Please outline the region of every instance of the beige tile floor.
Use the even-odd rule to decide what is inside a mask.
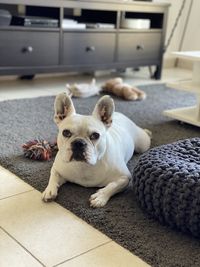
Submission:
[[[33,267],[42,266],[81,267],[144,267],[149,265],[117,244],[109,238],[87,224],[67,210],[55,203],[44,204],[41,200],[41,194],[4,168],[0,167],[0,267]],[[59,92],[63,91],[66,82],[89,82],[92,76],[86,75],[58,75],[54,77],[50,76],[45,77],[41,76],[31,81],[23,81],[17,80],[13,77],[0,77],[0,101],[11,99],[23,98],[57,94]],[[133,73],[130,71],[122,75],[126,81],[136,85],[143,84],[155,83],[155,81],[148,79],[148,70],[142,69],[141,71]],[[191,76],[191,72],[187,70],[175,69],[165,69],[162,80],[157,82],[167,82],[177,80],[188,80]],[[99,73],[96,78],[98,83],[100,84],[111,76],[116,76],[116,72],[102,75]]]

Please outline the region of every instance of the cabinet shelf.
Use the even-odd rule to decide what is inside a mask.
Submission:
[[[121,28],[117,31],[124,33],[122,32],[129,33],[138,33],[136,32],[149,33],[147,32],[151,33],[155,32],[160,33],[163,31],[160,29],[123,29]]]
[[[197,103],[196,106],[186,107],[173,109],[169,110],[165,110],[163,113],[165,116],[176,119],[180,121],[184,122],[200,127],[200,104],[199,100],[200,90],[200,84],[195,83],[191,81],[180,81],[178,82],[172,83],[168,83],[167,86],[173,89],[177,89],[176,90],[189,92],[195,94],[196,94],[197,99]]]
[[[187,51],[183,52],[175,52],[174,54],[179,57],[182,58],[187,58],[191,60],[193,60],[193,69],[192,80],[186,81],[181,81],[174,83],[172,83],[166,84],[170,87],[178,90],[183,91],[189,92],[195,94],[196,98],[196,106],[182,108],[164,111],[164,115],[168,116],[169,117],[177,119],[181,121],[189,123],[196,126],[200,127],[200,80],[199,76],[200,66],[200,51]]]
[[[176,119],[180,121],[200,127],[199,110],[197,106],[193,106],[191,107],[178,108],[176,109],[166,110],[163,112],[163,116],[164,115],[171,118]]]
[[[56,32],[60,31],[60,28],[55,28],[39,27],[33,27],[17,26],[1,26],[0,29],[0,31],[31,31],[29,32],[33,31],[37,31],[50,32],[48,31]]]
[[[118,31],[115,29],[89,29],[85,28],[87,29],[63,29],[63,32],[85,32],[98,33],[102,33],[106,32],[104,33],[110,33],[108,32],[112,33],[116,33]]]

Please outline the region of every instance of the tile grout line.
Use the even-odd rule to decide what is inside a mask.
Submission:
[[[106,242],[101,244],[96,247],[94,247],[86,251],[75,256],[63,261],[64,262],[61,262],[51,267],[56,267],[64,263],[74,259],[91,251],[96,249],[109,243],[113,242],[113,240],[110,240]],[[1,226],[0,227],[1,230],[2,228],[2,232],[3,231],[18,244],[29,254],[34,258],[41,264],[43,265],[41,266],[47,267],[39,260],[29,251],[18,241],[10,234]],[[30,189],[32,190],[27,191],[12,195],[12,196],[7,197],[0,199],[0,201],[3,200],[16,196],[27,193],[34,191],[36,191],[41,192],[35,189]],[[59,205],[58,202],[57,204]]]
[[[74,259],[89,252],[107,244],[111,242],[113,242],[113,240],[110,240],[106,242],[101,244],[96,247],[94,247],[86,251],[75,256],[63,261],[64,262],[61,262],[51,267],[56,267],[64,263]],[[39,262],[42,266],[47,267],[38,259],[28,250],[17,240],[10,234],[0,225],[0,229],[2,229],[2,231],[3,231],[18,244],[29,254]],[[0,199],[0,201],[3,200],[16,196],[27,193],[34,191],[36,191],[41,192],[36,189],[32,189],[28,191],[27,191],[12,195],[12,196],[7,197]],[[61,204],[56,203],[59,205]]]
[[[52,266],[52,267],[56,267],[61,265],[62,264],[72,260],[76,258],[86,254],[91,251],[92,251],[98,248],[108,244],[115,241],[112,240],[110,240],[106,242],[101,244],[86,251],[79,254],[68,259],[57,264]]]
[[[0,198],[0,201],[3,200],[17,196],[23,194],[31,192],[35,190],[34,187],[33,189],[26,191],[15,194],[11,195],[6,197]]]
[[[13,240],[21,247],[30,255],[32,256],[30,257],[32,257],[44,267],[47,267],[38,259],[26,248],[15,238],[9,233],[1,226],[0,225],[0,229],[2,229],[2,231],[3,231]]]

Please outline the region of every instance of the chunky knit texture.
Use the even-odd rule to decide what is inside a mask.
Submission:
[[[170,144],[157,147],[150,150],[141,156],[134,169],[134,185],[136,195],[143,209],[162,223],[165,223],[174,228],[177,228],[184,232],[188,232],[200,238],[200,138],[192,138],[183,140]]]

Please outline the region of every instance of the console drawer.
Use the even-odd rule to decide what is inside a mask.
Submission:
[[[0,66],[18,66],[16,67],[25,66],[39,66],[54,65],[58,65],[59,55],[59,32],[49,32],[35,31],[31,32],[25,31],[19,31],[0,31]]]
[[[94,64],[98,64],[111,63],[114,61],[115,33],[96,33],[76,32],[78,33],[64,32],[64,54],[63,63],[67,65],[75,65]]]
[[[161,43],[161,33],[146,33],[148,32],[143,33],[139,32],[139,33],[135,32],[133,33],[120,33],[119,36],[119,42],[118,59],[119,61],[123,61],[144,60],[159,60],[160,55]]]

